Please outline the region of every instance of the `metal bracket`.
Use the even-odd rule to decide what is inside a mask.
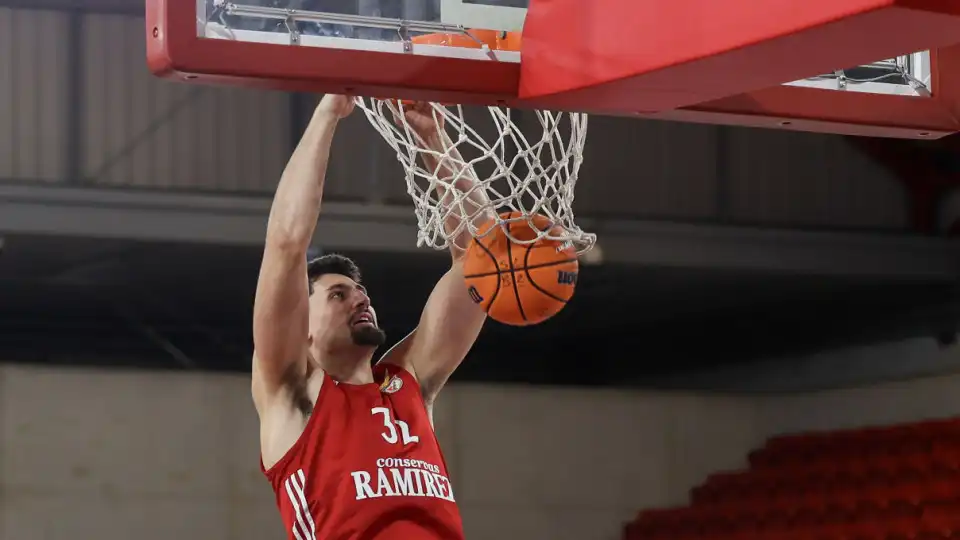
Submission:
[[[837,84],[838,90],[846,90],[847,86],[847,79],[844,70],[840,69],[834,71],[834,75],[836,76],[837,80]]]
[[[296,21],[294,17],[295,13],[295,10],[289,10],[288,17],[284,21],[284,25],[288,32],[290,41],[290,45],[299,45],[301,41],[300,38],[300,33],[296,25]]]
[[[911,88],[916,92],[918,96],[927,98],[932,97],[932,93],[928,87],[921,81],[913,77],[908,74],[904,75],[908,78],[908,83]]]
[[[400,21],[400,25],[397,30],[400,38],[403,44],[403,50],[405,53],[409,53],[413,51],[413,45],[408,26],[406,21]]]

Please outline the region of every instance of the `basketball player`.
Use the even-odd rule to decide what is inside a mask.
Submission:
[[[419,540],[463,538],[461,520],[444,460],[432,427],[432,406],[441,388],[471,348],[487,315],[471,300],[464,283],[459,252],[454,251],[451,269],[441,278],[426,303],[418,327],[372,366],[372,355],[385,339],[357,268],[348,258],[329,254],[307,263],[306,254],[318,219],[331,143],[338,122],[354,110],[352,98],[327,94],[319,104],[278,185],[268,221],[264,252],[254,306],[254,354],[252,395],[259,416],[262,469],[273,487],[290,540],[345,539]],[[423,144],[438,149],[443,145],[442,125],[438,127],[424,106],[405,112],[408,123],[424,138]],[[476,179],[472,176],[456,187],[467,190]],[[484,195],[471,195],[475,204],[484,204]],[[446,226],[455,227],[461,217],[454,215]]]

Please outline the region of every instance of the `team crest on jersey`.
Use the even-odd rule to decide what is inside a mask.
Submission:
[[[399,376],[395,375],[391,377],[389,373],[385,372],[384,382],[380,385],[380,391],[386,393],[391,394],[396,392],[400,390],[403,384],[402,380]]]

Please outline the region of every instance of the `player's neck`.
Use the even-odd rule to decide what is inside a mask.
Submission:
[[[364,350],[355,351],[341,351],[319,355],[319,363],[322,370],[332,378],[342,383],[353,384],[366,384],[374,382],[371,364],[373,352]]]

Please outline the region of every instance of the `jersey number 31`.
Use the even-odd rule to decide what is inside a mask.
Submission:
[[[405,422],[401,420],[395,420],[391,418],[391,413],[390,409],[383,407],[375,407],[370,410],[373,415],[381,414],[383,417],[383,421],[386,431],[381,434],[384,440],[391,444],[396,444],[402,437],[402,444],[405,445],[419,442],[419,437],[410,434],[409,425]],[[399,438],[398,435],[398,427],[399,429]]]

